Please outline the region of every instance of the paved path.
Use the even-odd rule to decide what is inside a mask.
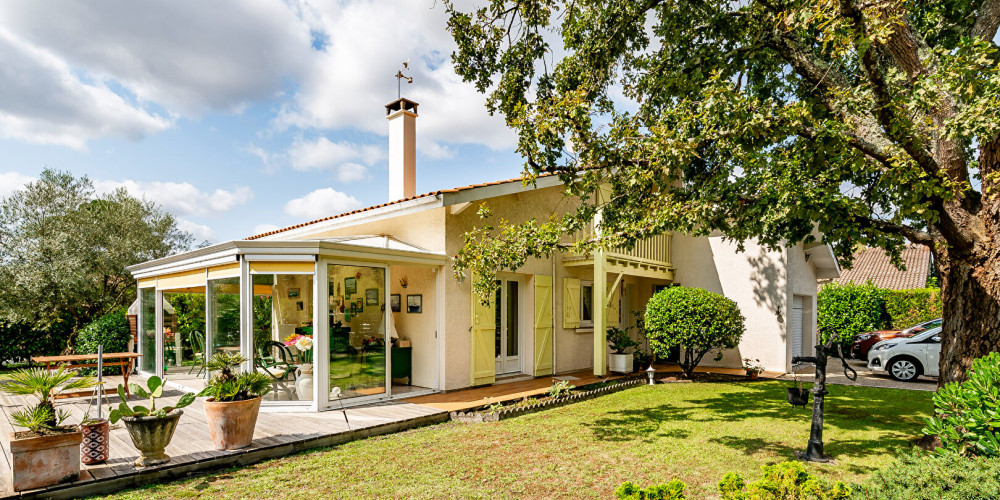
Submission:
[[[894,380],[883,372],[874,372],[868,369],[866,362],[857,360],[848,360],[849,365],[857,371],[858,376],[856,381],[851,381],[845,377],[843,367],[838,359],[829,358],[827,372],[827,381],[831,384],[914,390],[933,391],[937,390],[937,379],[923,376],[912,382],[901,382]],[[813,369],[811,365],[797,371],[799,379],[810,383],[813,379]],[[783,380],[792,380],[793,376],[788,373],[777,378]]]

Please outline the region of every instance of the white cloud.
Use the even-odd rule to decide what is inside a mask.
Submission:
[[[25,185],[36,180],[34,177],[24,175],[17,172],[10,171],[12,172],[0,172],[0,200],[4,199],[19,190],[24,188]]]
[[[181,218],[176,218],[178,228],[192,234],[197,242],[206,241],[213,241],[217,238],[213,229],[206,225],[200,224]]]
[[[280,227],[276,225],[270,224],[259,224],[254,227],[252,231],[252,235],[257,235],[280,229]]]
[[[284,208],[285,213],[294,217],[310,219],[318,219],[343,213],[361,207],[361,202],[352,196],[330,188],[324,188],[313,191],[302,197],[288,201]]]
[[[323,136],[310,140],[305,140],[300,137],[293,141],[288,150],[287,155],[290,166],[296,171],[326,170],[335,172],[340,182],[351,182],[365,179],[368,167],[386,158],[386,148],[372,145],[359,144],[347,141],[334,142]]]
[[[133,195],[152,200],[162,205],[165,209],[178,216],[214,216],[233,209],[238,206],[245,204],[254,198],[253,192],[249,187],[241,186],[232,190],[216,189],[210,192],[201,190],[189,183],[165,182],[143,182],[131,180],[117,181],[98,180],[94,182],[96,190],[100,193],[109,192],[119,188],[124,188]]]

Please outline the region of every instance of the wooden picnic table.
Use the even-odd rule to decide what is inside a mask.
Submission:
[[[30,359],[36,363],[45,365],[46,369],[52,370],[64,365],[67,369],[97,368],[98,354],[82,354],[47,356],[34,356]],[[101,357],[103,366],[121,366],[126,394],[130,395],[128,384],[129,375],[132,371],[135,361],[142,354],[129,352],[121,352],[119,353],[104,353]]]

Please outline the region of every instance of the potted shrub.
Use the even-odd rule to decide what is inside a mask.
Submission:
[[[612,352],[609,356],[609,371],[621,373],[628,373],[632,372],[633,366],[633,355],[625,352],[629,349],[640,345],[628,333],[628,329],[621,329],[613,326],[607,328],[607,342]]]
[[[35,406],[20,409],[10,415],[15,423],[28,430],[10,433],[10,446],[12,465],[12,486],[15,491],[34,489],[58,483],[78,480],[80,471],[80,447],[82,435],[78,427],[62,425],[70,413],[55,409],[55,397],[63,391],[87,388],[94,385],[95,381],[92,377],[76,377],[61,366],[56,372],[41,368],[18,370],[1,383],[3,392],[13,395],[34,396],[39,401]]]
[[[191,404],[195,398],[194,393],[185,393],[174,406],[167,406],[157,409],[155,400],[163,396],[164,383],[158,376],[151,376],[147,382],[147,388],[143,388],[137,384],[129,384],[130,392],[141,398],[149,398],[149,408],[140,405],[130,406],[123,386],[118,384],[118,394],[121,399],[118,409],[111,407],[109,417],[112,424],[123,421],[133,443],[140,452],[140,456],[135,462],[136,467],[144,467],[166,463],[170,459],[164,450],[172,438],[179,419],[183,414],[182,408]]]
[[[749,379],[753,380],[758,378],[759,374],[763,372],[764,368],[759,359],[743,358],[743,367],[746,373],[746,375]]]
[[[234,373],[234,368],[247,360],[240,355],[233,353],[219,353],[212,357],[206,365],[209,370],[215,373],[198,396],[208,398],[204,403],[207,421],[211,438],[215,447],[220,450],[230,450],[249,446],[252,441],[262,397],[271,390],[272,378],[266,374],[255,372]]]

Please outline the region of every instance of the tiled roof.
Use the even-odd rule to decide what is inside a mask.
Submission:
[[[842,270],[841,277],[834,281],[842,284],[850,282],[863,283],[870,280],[877,286],[881,288],[901,290],[906,289],[922,288],[926,286],[927,279],[930,275],[931,257],[930,249],[923,245],[907,245],[900,254],[906,269],[902,272],[894,266],[883,249],[879,248],[869,248],[859,251],[854,255],[852,268]]]
[[[252,240],[327,221],[340,218],[351,215],[398,204],[408,201],[431,196],[437,196],[447,193],[454,193],[479,188],[516,182],[523,182],[523,177],[470,185],[449,189],[433,191],[428,193],[363,208],[315,220],[267,232],[247,237],[246,240]],[[550,174],[543,174],[538,176],[539,178],[548,176]]]

